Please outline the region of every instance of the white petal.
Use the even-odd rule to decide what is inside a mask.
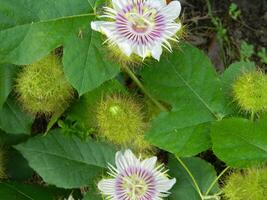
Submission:
[[[120,11],[121,10],[126,6],[133,3],[132,2],[131,0],[112,0],[113,7],[116,11]]]
[[[98,21],[95,21],[91,22],[91,28],[96,31],[98,31],[104,34],[108,37],[113,37],[113,33],[112,33],[115,28],[115,24],[114,22]]]
[[[133,47],[133,51],[139,56],[143,58],[143,61],[148,55],[149,57],[149,47],[146,45],[136,45]]]
[[[155,167],[157,161],[157,157],[153,156],[155,157],[152,157],[148,159],[146,159],[141,162],[141,166],[144,168],[146,168],[148,170],[152,171]]]
[[[174,20],[179,17],[181,10],[181,6],[180,2],[175,0],[176,1],[171,1],[168,5],[161,9],[160,8],[160,12],[164,15],[166,19],[173,20]]]
[[[173,24],[168,24],[166,29],[164,33],[164,36],[168,38],[169,38],[175,35],[177,32],[178,31],[181,29],[182,25],[181,23],[171,23]]]
[[[156,184],[157,186],[156,187],[159,192],[164,193],[168,192],[173,186],[176,182],[176,179],[175,178],[171,179],[169,179],[166,177],[162,176],[161,178],[157,180],[157,184]]]
[[[115,195],[115,179],[102,179],[98,184],[98,188],[103,194],[108,195]]]
[[[166,4],[166,0],[147,0],[147,2],[146,0],[147,4],[154,8],[160,8],[164,6],[166,6],[167,2]]]
[[[121,42],[123,43],[119,43],[118,45],[120,49],[123,53],[129,57],[130,57],[130,56],[132,53],[132,48],[131,44],[130,44],[127,42]]]
[[[159,61],[160,61],[160,57],[162,53],[163,49],[162,51],[162,47],[161,44],[157,43],[153,48],[151,52],[153,58],[154,58]]]
[[[116,157],[115,159],[116,165],[119,171],[123,171],[127,169],[128,169],[129,166],[136,166],[140,165],[140,162],[131,151],[132,150],[126,150],[124,154],[122,152],[118,152],[116,153]]]

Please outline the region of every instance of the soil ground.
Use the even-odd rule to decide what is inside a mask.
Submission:
[[[206,51],[219,71],[221,71],[227,66],[233,62],[239,60],[240,56],[240,44],[244,41],[255,46],[255,51],[257,51],[263,47],[267,48],[267,0],[211,0],[181,0],[183,8],[182,18],[187,28],[187,38],[190,42]],[[240,16],[235,20],[229,15],[229,8],[231,3],[235,3],[241,12]],[[259,58],[253,55],[253,60],[261,67],[266,69],[266,65],[259,62]],[[218,22],[221,23],[221,28],[216,27],[213,22],[213,18],[218,18]],[[208,3],[210,3],[211,12],[209,14]]]

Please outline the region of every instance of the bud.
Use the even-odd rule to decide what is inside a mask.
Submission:
[[[257,71],[253,71],[255,72],[249,72],[245,73],[238,78],[235,82],[233,86],[233,95],[234,99],[238,104],[241,108],[243,110],[253,113],[255,113],[266,110],[267,106],[267,79],[266,75],[261,72]]]
[[[226,183],[223,188],[225,198],[231,200],[266,200],[267,194],[267,169],[265,168],[255,168],[253,169],[247,169],[241,172],[242,171],[235,172],[230,175],[226,181]]]
[[[67,81],[64,76],[63,70],[59,60],[56,56],[51,54],[36,63],[25,66],[19,74],[16,83],[15,89],[18,95],[19,102],[21,103],[25,110],[31,113],[35,114],[39,113],[48,114],[52,114],[66,109],[69,103],[73,96],[73,90],[71,86]]]

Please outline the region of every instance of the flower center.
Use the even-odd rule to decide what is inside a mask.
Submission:
[[[123,186],[126,191],[128,197],[132,200],[137,200],[145,195],[148,189],[148,185],[145,180],[141,178],[136,175],[130,175],[132,176],[124,177],[123,182]]]
[[[155,18],[157,11],[154,9],[143,8],[143,10],[138,12],[137,9],[133,9],[132,12],[127,13],[126,16],[126,17],[131,24],[131,28],[137,33],[146,33],[150,28],[154,26],[155,22]]]

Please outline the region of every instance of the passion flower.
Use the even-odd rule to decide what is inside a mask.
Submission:
[[[106,21],[95,21],[91,23],[92,29],[101,32],[107,36],[109,44],[118,46],[121,51],[127,56],[130,57],[132,53],[137,55],[144,59],[147,57],[151,56],[159,61],[162,53],[162,46],[171,52],[172,48],[170,43],[168,40],[178,41],[178,38],[176,34],[181,28],[181,23],[175,21],[180,14],[181,6],[179,1],[171,1],[168,5],[165,0],[112,0],[112,8],[108,7],[104,7],[105,11],[103,15],[99,18],[110,18]]]
[[[135,155],[129,149],[124,152],[117,152],[115,157],[116,167],[109,165],[109,174],[114,178],[107,179],[103,179],[98,183],[98,187],[101,192],[106,196],[106,199],[119,200],[162,200],[163,197],[167,197],[170,193],[169,191],[173,186],[176,182],[176,178],[172,179],[167,178],[166,172],[162,164],[156,167],[157,157],[152,157],[148,159],[143,160],[137,159]]]

